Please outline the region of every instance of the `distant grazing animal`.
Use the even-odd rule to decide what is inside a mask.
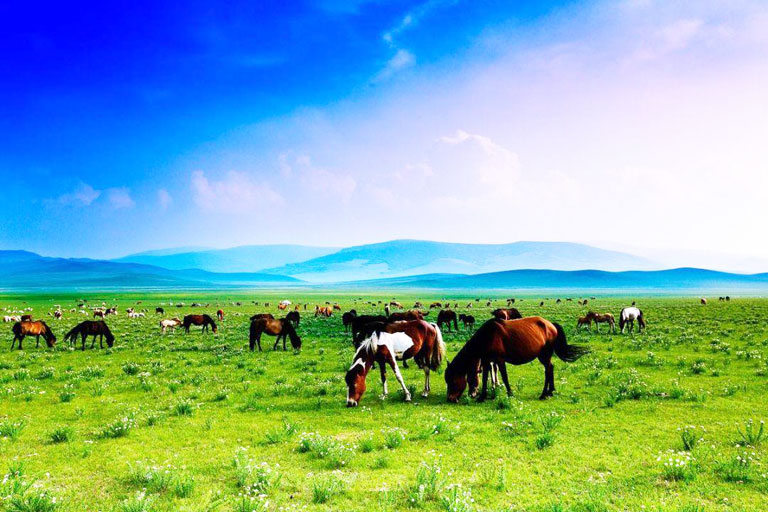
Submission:
[[[59,319],[61,319],[63,314],[61,310],[55,310],[53,314],[54,318]]]
[[[155,313],[158,314],[163,314],[165,313],[164,308],[160,307],[156,307],[155,309]]]
[[[222,309],[218,309],[216,313],[217,318],[219,321],[223,321],[224,316],[224,312]]]
[[[725,301],[725,297],[721,296],[719,298],[718,296],[718,301],[722,302]]]
[[[445,379],[447,386],[447,400],[455,404],[469,384],[470,395],[475,394],[478,388],[477,368],[483,368],[482,389],[477,400],[482,401],[487,397],[487,378],[491,368],[490,363],[497,363],[508,395],[512,394],[505,363],[520,365],[530,362],[537,358],[545,368],[545,381],[543,390],[539,398],[544,399],[554,394],[554,368],[551,360],[553,353],[565,362],[572,362],[589,352],[588,348],[568,344],[562,326],[540,317],[529,317],[511,321],[492,319],[482,325],[452,360],[445,371]]]
[[[98,317],[103,318],[104,318],[105,314],[106,313],[102,310],[94,310],[93,313],[94,318]]]
[[[401,309],[403,308],[402,304],[396,301],[391,301],[388,305],[397,309]]]
[[[130,318],[143,318],[145,317],[145,313],[141,312],[132,312],[128,314],[129,319]]]
[[[544,304],[544,301],[541,301],[539,305],[540,306],[544,306],[545,302]]]
[[[197,314],[193,315],[186,315],[183,320],[183,326],[186,333],[189,333],[190,326],[194,325],[197,326],[202,326],[201,332],[204,333],[208,330],[209,326],[213,332],[213,333],[217,333],[217,327],[213,319],[209,315],[205,314]]]
[[[633,332],[635,319],[638,323],[638,331],[641,332],[647,326],[642,312],[638,307],[628,307],[621,310],[619,324],[622,335],[626,326],[629,325],[628,332]]]
[[[491,313],[494,318],[501,320],[511,320],[523,318],[519,311],[515,308],[498,308]]]
[[[317,305],[315,309],[315,317],[320,316],[322,316],[329,317],[333,315],[333,309],[329,306],[321,306]]]
[[[334,305],[333,303],[332,309],[335,311],[341,311],[342,309],[340,305],[336,303]]]
[[[169,329],[173,332],[175,332],[175,328],[182,325],[182,321],[175,317],[171,319],[164,319],[160,321],[160,325],[162,333],[165,334],[167,329]]]
[[[8,323],[11,322],[20,322],[21,320],[21,316],[15,315],[7,315],[5,316],[4,317],[4,322]]]
[[[470,315],[463,314],[459,314],[458,318],[463,324],[465,329],[470,328],[474,328],[475,322],[476,321],[474,316]]]
[[[458,327],[457,316],[455,312],[449,309],[444,309],[439,312],[437,318],[437,325],[442,329],[444,324],[447,324],[448,328],[448,331],[451,331],[451,323],[453,323],[454,330],[458,331]]]
[[[126,309],[126,313],[129,314],[133,313],[136,310],[132,307],[130,307]]]
[[[589,315],[583,317],[579,317],[577,320],[577,330],[581,330],[582,327],[586,326],[588,330],[591,326],[592,321],[592,317]]]
[[[292,347],[298,351],[301,347],[301,339],[297,334],[293,325],[287,318],[277,319],[259,318],[251,322],[249,333],[249,347],[252,352],[257,345],[260,352],[262,350],[260,342],[262,334],[265,333],[277,337],[272,350],[277,350],[278,344],[282,337],[283,345],[283,350],[286,350],[286,336],[290,339]]]
[[[438,302],[434,302],[430,304],[429,308],[432,309],[438,308],[442,308],[442,303]]]
[[[423,309],[423,305],[422,302],[418,301],[417,300],[414,304],[413,309]]]
[[[610,332],[615,333],[615,320],[614,316],[610,313],[602,313],[590,312],[586,315],[594,322],[596,326],[597,332],[599,332],[599,323],[608,323]]]
[[[700,300],[701,305],[707,305],[707,299],[702,297]]]
[[[41,321],[20,321],[13,324],[12,331],[14,335],[11,347],[12,351],[15,343],[18,339],[18,349],[22,351],[22,342],[26,336],[36,336],[36,348],[39,347],[39,340],[42,335],[48,347],[51,348],[55,345],[56,340],[55,336],[45,322]]]
[[[357,317],[357,313],[355,309],[349,311],[342,314],[342,323],[344,328],[347,332],[353,321]]]
[[[97,335],[99,339],[100,348],[103,348],[103,341],[106,341],[108,347],[112,347],[114,343],[115,338],[104,321],[93,321],[87,320],[77,325],[66,334],[64,339],[74,346],[77,341],[77,337],[80,336],[82,341],[82,350],[85,351],[85,343],[87,336],[93,336],[93,341],[90,348],[94,348]]]
[[[389,324],[380,323],[371,327],[365,338],[357,349],[351,366],[344,377],[347,387],[347,407],[356,407],[366,389],[366,378],[375,361],[380,369],[384,397],[388,394],[386,378],[386,364],[391,367],[404,392],[406,402],[411,400],[410,392],[404,382],[397,363],[397,359],[405,361],[411,357],[425,373],[425,386],[421,396],[428,397],[430,390],[430,370],[435,371],[439,369],[445,356],[446,349],[440,329],[436,324],[417,320],[408,322],[400,322]]]
[[[726,301],[730,301],[731,300],[730,296],[726,296],[725,299]]]
[[[279,303],[281,304],[278,304],[278,309],[281,310],[286,310],[288,306],[288,304],[283,303]]]
[[[285,318],[292,323],[294,327],[298,327],[300,323],[300,313],[297,311],[292,311],[288,313],[287,314]]]
[[[473,306],[473,305],[471,302],[467,304],[465,308],[467,309],[471,309]]]

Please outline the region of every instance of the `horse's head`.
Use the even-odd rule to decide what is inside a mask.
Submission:
[[[367,374],[365,361],[360,357],[358,357],[345,375],[345,381],[348,387],[346,403],[348,407],[355,407],[359,404],[360,400],[366,389],[366,378]]]
[[[105,337],[108,347],[113,347],[115,339],[114,335],[110,332],[106,333]]]
[[[644,317],[641,313],[637,318],[639,329],[645,329],[646,327],[646,323]]]
[[[46,328],[46,332],[47,334],[45,338],[46,343],[49,348],[53,348],[57,340],[56,336],[55,336],[49,328]]]
[[[447,400],[451,403],[457,403],[467,386],[467,375],[464,373],[456,369],[455,365],[448,364],[444,375],[447,387]]]
[[[298,335],[293,327],[288,320],[289,328],[289,336],[290,342],[294,350],[299,351],[301,348],[301,339]]]

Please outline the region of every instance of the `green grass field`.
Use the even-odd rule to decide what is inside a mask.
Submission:
[[[761,421],[768,418],[768,300],[738,299],[701,306],[696,298],[635,298],[648,319],[648,332],[638,335],[575,332],[576,319],[587,307],[531,297],[515,304],[525,316],[539,315],[565,325],[571,343],[588,344],[594,352],[571,365],[555,360],[556,396],[544,402],[537,400],[545,378],[539,363],[509,368],[514,398],[500,393],[482,404],[465,398],[458,405],[446,404],[443,375],[433,375],[431,397],[419,397],[424,374],[413,365],[403,371],[406,383],[416,389],[413,403],[404,403],[390,371],[390,396],[382,402],[377,372],[372,372],[360,408],[346,409],[344,375],[354,354],[338,314],[326,320],[301,312],[302,352],[273,352],[267,336],[263,354],[247,351],[248,315],[265,311],[276,313],[279,298],[314,304],[329,300],[362,312],[382,311],[351,295],[284,295],[87,295],[91,304],[118,304],[120,315],[106,319],[118,339],[113,350],[69,350],[61,340],[68,329],[87,317],[70,311],[77,297],[0,296],[3,310],[31,307],[33,316],[47,320],[60,340],[55,349],[36,348],[28,338],[24,350],[10,352],[11,324],[5,324],[0,361],[0,479],[0,511],[88,510],[115,511],[387,510],[654,511],[748,511],[768,509],[768,433],[760,439]],[[154,307],[164,303],[167,317],[202,311],[213,315],[219,303],[227,315],[217,335],[160,334]],[[615,313],[633,299],[597,298],[587,308]],[[469,332],[444,333],[450,359],[470,336]],[[129,305],[149,310],[146,319],[128,319],[124,311]],[[413,294],[396,297],[406,305],[441,298]],[[471,310],[480,322],[490,317],[484,300]],[[170,302],[210,302],[206,308],[171,307]],[[57,303],[66,311],[61,321],[48,316]],[[456,297],[462,308],[469,299]]]

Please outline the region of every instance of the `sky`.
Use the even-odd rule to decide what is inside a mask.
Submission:
[[[491,243],[531,240],[574,241],[687,263],[747,271],[768,271],[768,244],[764,224],[768,214],[768,3],[761,1],[686,1],[622,0],[578,2],[433,0],[420,1],[332,0],[300,2],[11,2],[0,4],[0,232],[0,249],[24,249],[55,256],[115,257],[138,251],[180,246],[226,247],[276,243],[341,246],[404,238]]]

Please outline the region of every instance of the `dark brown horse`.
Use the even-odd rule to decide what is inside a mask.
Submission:
[[[454,330],[458,332],[458,325],[457,314],[453,311],[449,309],[443,309],[438,313],[437,320],[437,325],[442,329],[444,324],[448,326],[448,331],[451,332],[451,324],[453,324]]]
[[[349,311],[342,314],[342,323],[344,327],[345,331],[348,331],[350,326],[352,325],[353,320],[357,317],[357,313],[355,309]]]
[[[494,318],[501,320],[511,320],[523,318],[519,311],[515,308],[498,308],[491,313]]]
[[[16,341],[18,340],[18,347],[21,351],[23,339],[27,336],[36,336],[36,348],[39,347],[39,340],[42,335],[48,347],[51,348],[55,345],[56,340],[55,336],[45,322],[41,321],[21,321],[14,324],[12,328],[14,335],[11,347],[12,350]]]
[[[367,324],[374,322],[388,322],[388,317],[381,315],[357,315],[352,321],[351,325],[351,329],[353,340],[353,344],[354,342],[356,347],[359,343],[357,342],[359,333],[363,328]]]
[[[285,318],[291,322],[292,323],[294,327],[298,327],[300,323],[300,313],[295,310],[287,313]]]
[[[277,350],[278,344],[282,337],[283,345],[283,350],[286,350],[286,337],[290,338],[291,346],[298,351],[301,347],[301,340],[296,331],[292,323],[287,318],[277,319],[260,318],[251,322],[249,334],[249,347],[252,352],[257,345],[260,352],[262,350],[260,342],[262,334],[266,333],[272,336],[276,336],[276,340],[272,350]]]
[[[164,314],[164,308],[160,307],[156,307],[155,309],[155,313],[158,314]]]
[[[427,397],[430,391],[429,370],[435,371],[441,366],[445,353],[445,347],[440,330],[437,325],[418,320],[404,322],[386,323],[371,323],[366,326],[366,337],[356,351],[352,365],[344,377],[348,387],[347,398],[347,407],[354,407],[358,405],[366,387],[366,378],[374,363],[378,363],[380,369],[384,395],[387,396],[386,365],[390,365],[403,389],[406,401],[411,401],[410,393],[404,383],[396,359],[404,361],[412,357],[416,363],[425,373],[425,386],[421,396]]]
[[[391,322],[404,321],[419,320],[423,320],[425,316],[428,316],[428,313],[423,313],[417,310],[409,310],[411,311],[399,312],[395,312],[388,315],[388,320]]]
[[[463,324],[465,329],[471,328],[475,328],[474,327],[476,321],[474,316],[465,314],[459,314],[458,318]]]
[[[94,321],[86,320],[77,325],[66,334],[64,339],[73,345],[75,345],[79,335],[82,341],[82,350],[85,351],[85,343],[87,336],[93,336],[93,341],[90,348],[94,348],[97,335],[99,338],[100,348],[103,348],[103,341],[106,340],[108,347],[112,347],[114,343],[115,338],[104,321]]]
[[[207,332],[209,325],[213,333],[217,333],[217,327],[215,322],[209,315],[205,314],[195,314],[193,315],[188,315],[184,316],[183,321],[183,326],[185,330],[185,333],[189,333],[190,327],[193,325],[198,326],[202,326],[201,333]]]
[[[545,399],[554,393],[554,372],[551,360],[553,353],[565,362],[573,362],[589,351],[584,347],[567,344],[565,334],[561,326],[540,317],[530,317],[511,321],[492,319],[483,324],[459,352],[447,367],[445,374],[448,401],[456,403],[469,383],[471,395],[477,390],[477,369],[482,367],[483,375],[482,390],[479,397],[480,402],[487,397],[487,380],[491,362],[497,364],[508,394],[512,393],[509,383],[505,363],[520,365],[530,362],[537,358],[545,368],[545,383],[540,399]]]

